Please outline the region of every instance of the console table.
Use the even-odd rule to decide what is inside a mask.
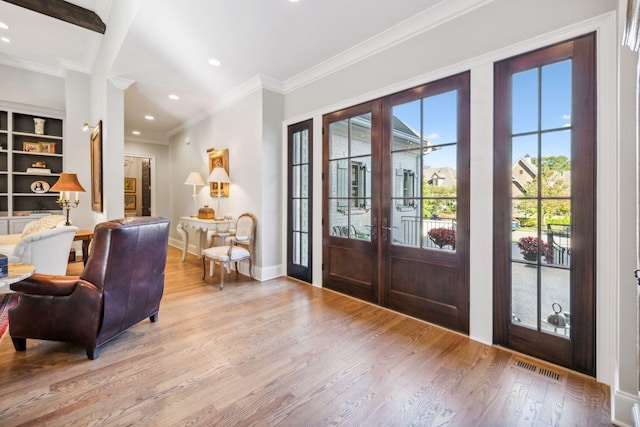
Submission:
[[[218,236],[229,236],[231,233],[230,228],[234,221],[232,219],[214,220],[199,219],[195,217],[181,217],[177,229],[183,241],[183,248],[182,261],[185,261],[188,248],[189,236],[188,230],[193,230],[196,232],[197,256],[200,257],[203,246],[203,240],[205,240],[209,231],[212,235],[212,239]],[[211,245],[211,242],[206,242],[207,247]]]

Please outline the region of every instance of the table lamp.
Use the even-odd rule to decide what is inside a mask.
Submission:
[[[207,180],[207,181],[212,182],[217,182],[217,195],[218,203],[216,213],[220,217],[220,207],[221,187],[221,183],[229,183],[230,181],[229,177],[227,173],[224,168],[220,167],[215,167],[212,171]]]
[[[56,202],[60,207],[66,210],[66,221],[65,225],[67,226],[71,225],[69,218],[69,210],[78,206],[79,202],[79,192],[85,192],[85,190],[79,182],[76,173],[62,173],[57,181],[50,189],[50,191],[61,192]],[[75,198],[74,202],[71,202],[70,197],[73,190],[75,193]]]
[[[192,195],[194,202],[194,213],[193,217],[197,217],[198,215],[197,202],[196,197],[197,199],[196,186],[204,185],[206,184],[200,173],[196,172],[191,172],[184,183],[186,185],[193,185]]]

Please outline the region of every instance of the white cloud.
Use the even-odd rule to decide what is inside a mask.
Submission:
[[[563,117],[562,118],[565,120],[569,120],[571,119],[571,115],[565,114],[561,116]]]
[[[439,135],[436,133],[432,133],[428,135],[427,134],[427,139],[430,140],[435,140],[439,138]]]

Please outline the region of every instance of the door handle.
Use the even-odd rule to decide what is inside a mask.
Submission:
[[[382,235],[383,241],[387,241],[388,233],[388,231],[399,228],[394,226],[388,227],[387,224],[387,218],[384,218],[382,221],[381,230],[382,228]]]
[[[373,224],[366,226],[370,228],[370,231],[371,241],[375,241],[377,238],[377,227],[375,217],[373,220],[372,218],[372,223]]]

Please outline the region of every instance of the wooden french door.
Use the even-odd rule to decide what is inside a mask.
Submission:
[[[469,282],[468,276],[469,194],[469,72],[458,75],[324,116],[324,221],[323,282],[325,286],[455,330],[468,332]]]
[[[589,35],[499,62],[495,66],[494,232],[494,342],[590,375],[595,375],[595,258],[596,120],[595,35]]]

